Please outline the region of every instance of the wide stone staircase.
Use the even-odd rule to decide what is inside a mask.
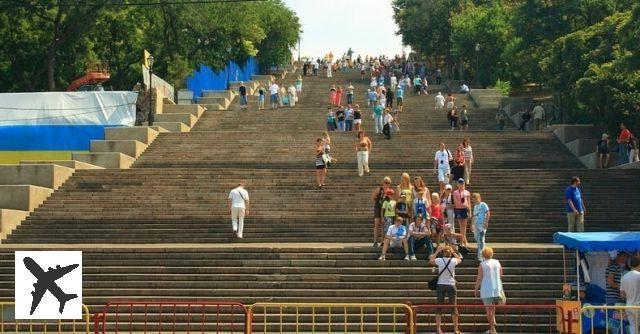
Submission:
[[[189,133],[161,133],[129,170],[84,170],[78,171],[6,239],[0,251],[0,297],[13,298],[13,250],[18,249],[84,249],[84,301],[95,312],[108,301],[125,299],[230,300],[245,302],[390,302],[435,303],[435,294],[426,288],[427,281],[435,275],[424,254],[418,254],[419,261],[403,261],[401,254],[390,254],[385,262],[377,261],[380,249],[371,247],[371,193],[387,175],[397,184],[403,171],[424,178],[432,192],[437,189],[432,158],[440,140],[452,150],[467,136],[471,141],[476,157],[470,190],[481,193],[492,209],[492,223],[486,238],[504,267],[506,292],[510,304],[548,304],[560,297],[563,278],[562,249],[550,243],[554,232],[566,229],[563,194],[571,175],[581,176],[588,210],[586,225],[589,231],[637,229],[640,225],[632,204],[640,201],[640,193],[631,185],[640,175],[637,171],[602,171],[581,169],[581,164],[552,134],[482,131],[493,129],[493,110],[470,108],[472,132],[449,131],[444,113],[434,111],[433,95],[420,97],[406,96],[400,131],[387,141],[374,134],[370,111],[363,102],[366,85],[355,72],[335,74],[334,78],[305,78],[303,92],[296,107],[255,112],[256,99],[250,99],[250,111],[240,112],[234,102],[228,111],[206,111]],[[326,187],[320,190],[314,186],[314,141],[324,130],[329,85],[346,85],[350,82],[356,86],[356,101],[365,109],[363,127],[372,138],[371,173],[359,179],[355,166],[355,133],[332,133],[332,155],[340,161],[329,169]],[[241,180],[246,180],[253,207],[245,223],[245,239],[233,239],[226,206],[227,194]],[[457,269],[459,304],[478,304],[472,290],[478,263],[470,257]],[[515,332],[523,318],[514,315],[499,321],[509,324],[501,332]],[[265,326],[257,314],[256,329],[278,332],[277,321],[270,320]],[[394,332],[389,314],[384,315],[383,332]],[[285,313],[286,330],[293,332],[294,314]],[[470,318],[462,318],[465,328],[471,329]],[[461,95],[458,104],[473,105]],[[375,331],[371,321],[367,321],[367,332]],[[533,325],[523,332],[540,332]]]

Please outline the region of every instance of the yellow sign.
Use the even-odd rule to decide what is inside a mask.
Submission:
[[[148,68],[149,68],[148,60],[151,55],[146,49],[143,52],[143,54],[142,65]]]

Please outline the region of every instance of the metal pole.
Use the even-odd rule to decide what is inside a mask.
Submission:
[[[301,39],[299,39],[298,42],[298,61],[302,60],[301,59]]]
[[[155,112],[153,106],[153,97],[152,82],[153,72],[152,67],[150,64],[149,71],[149,86],[148,90],[149,94],[149,111],[148,124],[149,126],[153,126]]]
[[[479,59],[479,52],[476,48],[476,86],[479,87],[480,83],[480,76]]]
[[[580,265],[579,252],[576,248],[576,270],[577,294],[577,299],[580,303]]]

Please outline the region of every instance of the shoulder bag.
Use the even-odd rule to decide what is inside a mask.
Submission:
[[[435,291],[437,288],[439,278],[445,270],[449,271],[449,272],[453,278],[453,275],[449,269],[448,267],[452,260],[452,258],[449,258],[449,260],[446,264],[444,269],[443,270],[439,272],[439,274],[428,282],[428,288],[433,291]]]

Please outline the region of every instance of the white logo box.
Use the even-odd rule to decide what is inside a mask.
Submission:
[[[15,318],[19,320],[61,320],[82,319],[83,314],[82,297],[82,251],[15,251]],[[40,302],[31,315],[33,297],[32,293],[42,295]],[[61,303],[54,293],[61,297],[64,304],[63,313],[59,312]],[[40,275],[39,280],[32,271]]]

